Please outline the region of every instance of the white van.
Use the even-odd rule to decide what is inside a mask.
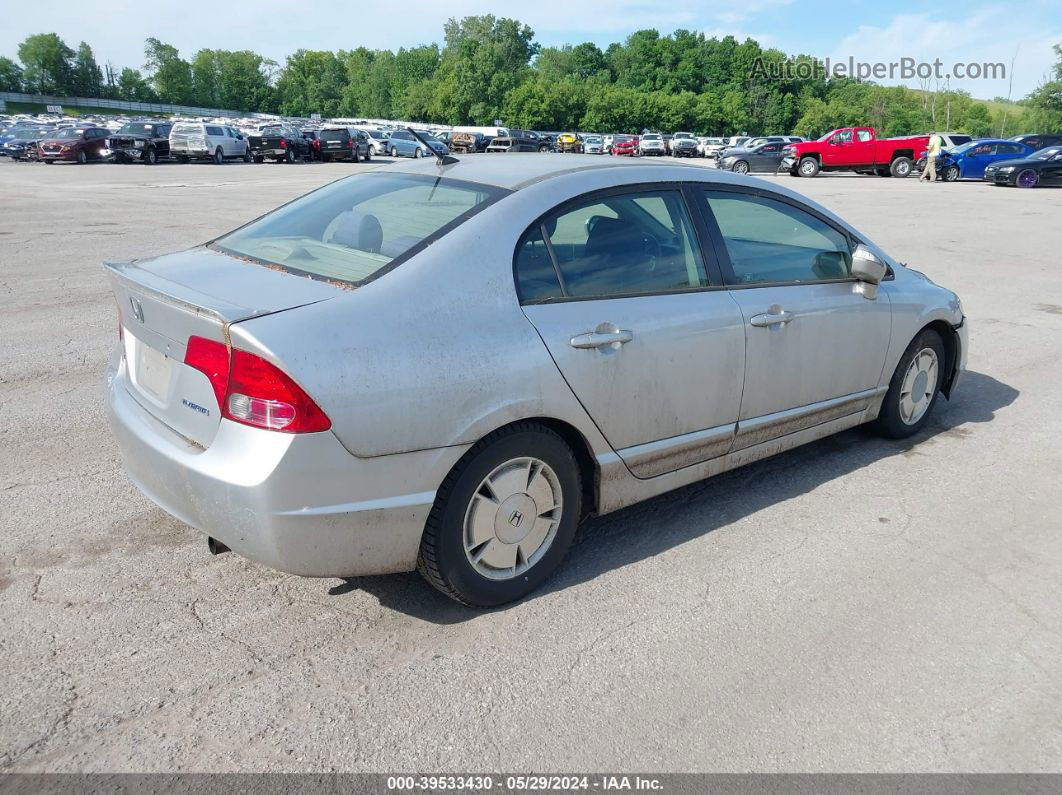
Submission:
[[[509,128],[489,126],[456,126],[452,128],[452,133],[464,132],[473,133],[480,133],[489,139],[501,137],[507,137],[511,134]]]
[[[247,137],[238,130],[230,126],[207,122],[179,121],[174,124],[169,137],[171,155],[184,164],[192,159],[209,159],[220,165],[227,159],[240,158],[249,163],[252,159],[248,144]]]

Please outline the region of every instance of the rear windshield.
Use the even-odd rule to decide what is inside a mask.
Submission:
[[[172,128],[172,132],[179,133],[202,133],[203,129],[202,125],[191,123],[178,123]]]
[[[319,135],[320,140],[325,141],[343,141],[350,137],[348,131],[343,129],[339,129],[337,130],[322,130]]]
[[[423,244],[443,235],[508,192],[496,187],[438,177],[377,172],[358,175],[332,184],[303,197],[214,242],[221,250],[322,280],[335,280],[355,285],[371,280]]]

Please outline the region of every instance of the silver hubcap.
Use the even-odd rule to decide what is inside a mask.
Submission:
[[[917,353],[909,366],[904,378],[900,393],[899,410],[901,419],[905,424],[914,425],[923,417],[932,402],[937,387],[938,358],[936,352],[931,348],[924,348]]]
[[[504,580],[520,576],[542,558],[551,546],[563,514],[562,493],[558,478],[548,465],[536,458],[517,458],[504,463],[497,467],[480,483],[466,511],[464,522],[464,547],[467,558],[477,573],[491,579]]]
[[[801,165],[801,171],[806,174],[812,173],[814,169],[814,164],[810,162],[806,161]]]

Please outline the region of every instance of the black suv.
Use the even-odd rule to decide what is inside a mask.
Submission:
[[[108,144],[111,159],[118,163],[127,163],[139,160],[149,165],[153,165],[161,159],[170,159],[169,135],[173,125],[169,122],[148,120],[127,123],[109,137]]]
[[[371,150],[367,134],[359,130],[354,130],[344,127],[324,128],[319,131],[319,142],[321,159],[325,162],[336,160],[347,159],[357,162],[363,159],[367,161],[371,159]]]
[[[1023,135],[1012,136],[1009,140],[1025,144],[1038,151],[1043,148],[1050,146],[1062,145],[1062,134],[1021,134]]]

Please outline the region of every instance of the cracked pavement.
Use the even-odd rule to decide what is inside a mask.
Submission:
[[[842,175],[783,181],[837,211],[902,260],[960,293],[970,320],[970,371],[951,403],[941,403],[929,429],[911,442],[888,442],[854,430],[587,523],[561,571],[539,594],[495,612],[472,612],[439,596],[415,574],[344,581],[304,579],[278,573],[230,555],[211,559],[202,536],[156,508],[125,479],[103,414],[103,371],[116,337],[115,309],[99,261],[178,250],[227,230],[321,184],[366,167],[353,165],[46,166],[1,161],[0,257],[0,770],[9,771],[914,771],[1062,771],[1062,328],[1062,189],[1024,191]]]

